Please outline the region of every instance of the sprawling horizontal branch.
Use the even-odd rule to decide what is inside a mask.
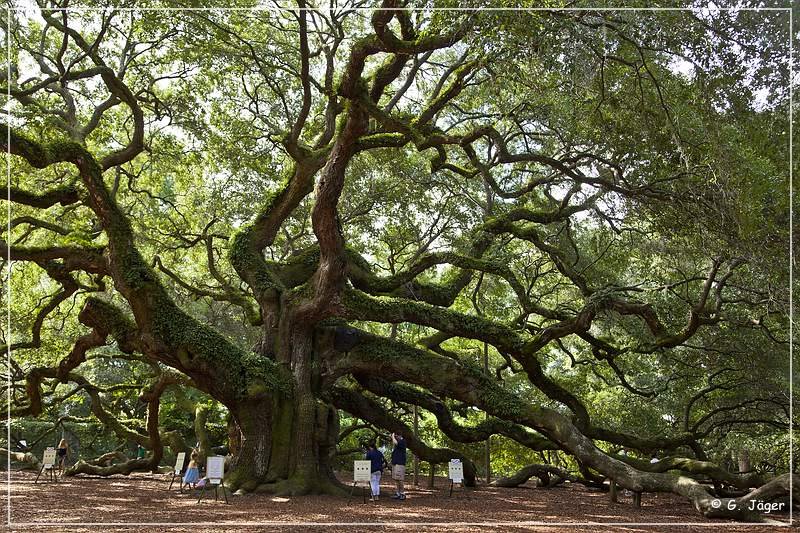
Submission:
[[[486,440],[492,435],[499,434],[510,438],[531,449],[540,451],[558,449],[556,445],[547,439],[541,437],[523,427],[498,418],[488,418],[473,426],[463,426],[454,421],[452,414],[443,401],[430,394],[399,383],[391,383],[377,377],[357,374],[356,378],[364,388],[377,395],[404,403],[420,406],[436,416],[439,429],[452,440],[466,443],[481,442]]]
[[[42,247],[14,246],[9,247],[12,260],[36,262],[44,267],[48,261],[61,260],[65,269],[70,271],[81,270],[91,273],[102,274],[108,274],[108,267],[103,253],[106,248],[102,246],[88,247],[62,246]],[[0,247],[5,249],[9,246],[5,240],[0,239]]]
[[[0,448],[0,454],[7,455],[13,461],[23,463],[22,469],[40,470],[41,464],[38,458],[33,453],[27,452],[28,453],[22,452],[10,451],[5,448]]]
[[[671,470],[679,470],[690,474],[703,475],[715,481],[724,483],[740,489],[746,489],[760,486],[767,482],[762,475],[751,473],[740,475],[733,474],[711,462],[679,457],[667,457],[653,463],[628,456],[617,456],[617,458],[645,472],[667,472]]]
[[[80,462],[68,471],[68,475],[83,473],[106,475],[144,469],[156,469],[163,455],[163,447],[158,414],[161,396],[167,387],[177,385],[191,385],[190,381],[182,375],[174,372],[163,372],[156,366],[157,378],[142,389],[140,400],[148,403],[147,435],[141,434],[118,420],[105,406],[101,394],[107,391],[94,385],[81,375],[74,371],[86,358],[86,353],[89,349],[104,345],[109,334],[115,339],[121,349],[131,351],[140,348],[136,327],[124,314],[111,305],[98,299],[89,298],[79,316],[80,321],[93,328],[92,332],[79,338],[70,353],[55,367],[39,367],[31,369],[26,376],[26,391],[30,402],[28,406],[13,411],[15,415],[39,415],[43,409],[41,387],[43,379],[50,378],[62,382],[72,381],[79,386],[69,394],[82,390],[89,396],[91,413],[105,426],[110,429],[121,439],[135,442],[153,451],[151,457],[145,461],[133,461],[111,467]]]
[[[13,202],[43,209],[59,204],[64,206],[76,203],[80,200],[79,191],[74,185],[67,185],[47,190],[38,194],[32,193],[13,186],[9,188],[11,200]]]
[[[721,512],[711,505],[713,498],[706,488],[689,477],[673,474],[644,472],[604,453],[565,416],[552,409],[527,404],[510,392],[503,389],[479,369],[467,366],[452,359],[414,348],[403,343],[374,336],[363,332],[357,345],[338,364],[349,372],[379,373],[387,379],[402,380],[423,386],[439,395],[456,399],[478,407],[491,414],[535,429],[573,455],[584,465],[614,480],[622,486],[636,492],[673,492],[689,498],[698,510],[708,516],[731,516],[747,518],[752,514],[747,508],[750,495],[731,501],[735,509]],[[728,501],[723,499],[723,510]]]
[[[418,302],[414,302],[398,299],[374,298],[354,290],[346,291],[344,302],[349,318],[353,319],[394,323],[410,322],[432,327],[448,334],[479,340],[491,344],[501,351],[508,353],[521,362],[533,383],[552,398],[569,406],[577,416],[581,425],[588,425],[588,413],[580,401],[571,393],[546,376],[536,356],[536,352],[552,340],[579,331],[586,331],[595,311],[590,307],[571,320],[559,323],[546,329],[537,337],[532,340],[525,339],[513,329],[482,317],[468,315]]]
[[[98,476],[127,475],[136,472],[151,470],[152,466],[151,458],[138,458],[127,460],[121,463],[103,466],[84,461],[78,461],[77,463],[65,470],[64,475],[71,476],[82,474]]]
[[[547,464],[532,464],[524,467],[512,475],[500,478],[491,483],[493,486],[506,487],[516,487],[525,483],[532,477],[538,477],[541,483],[540,486],[547,487],[564,480],[577,481],[577,477],[562,469],[556,466]],[[554,475],[555,479],[550,478]]]
[[[176,305],[136,247],[136,240],[128,218],[119,207],[106,187],[102,177],[102,168],[84,146],[72,141],[57,141],[44,144],[31,139],[10,128],[10,145],[3,136],[0,145],[23,157],[35,168],[44,168],[56,162],[71,162],[77,167],[88,192],[87,202],[98,217],[108,237],[108,243],[104,251],[104,258],[117,289],[130,304],[141,341],[140,351],[181,371],[193,378],[197,386],[232,405],[250,393],[288,390],[290,386],[282,370],[273,360],[244,352],[211,327],[201,323],[183,311]],[[27,251],[32,260],[34,252]],[[76,255],[72,249],[69,256]],[[120,152],[113,157],[124,155]]]

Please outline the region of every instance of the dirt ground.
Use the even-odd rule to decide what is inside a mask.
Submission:
[[[452,497],[448,497],[448,480],[437,478],[435,491],[408,486],[406,501],[400,502],[390,499],[393,490],[390,480],[384,478],[381,501],[363,504],[361,497],[343,498],[316,496],[284,498],[267,495],[229,496],[230,504],[214,500],[211,490],[199,505],[195,494],[179,493],[176,485],[168,491],[170,475],[137,474],[107,478],[65,478],[58,483],[44,482],[34,483],[35,472],[11,472],[11,531],[133,531],[150,532],[173,531],[191,532],[298,531],[350,532],[379,530],[440,532],[493,531],[579,531],[583,532],[612,531],[638,532],[643,531],[777,531],[779,525],[738,525],[732,522],[706,520],[696,513],[687,501],[669,494],[644,495],[641,509],[634,507],[630,498],[622,497],[620,503],[612,504],[606,494],[571,484],[549,489],[524,488],[504,489],[484,486],[469,490],[456,488]],[[2,491],[1,523],[7,523],[7,488]],[[776,519],[786,524],[788,516],[776,514]],[[669,525],[688,522],[693,525]]]

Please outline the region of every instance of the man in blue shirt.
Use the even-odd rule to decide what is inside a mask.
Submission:
[[[406,450],[406,444],[405,440],[401,434],[393,433],[391,435],[394,446],[391,457],[393,466],[392,475],[397,487],[396,494],[391,498],[401,500],[405,500],[404,482],[407,457]]]
[[[380,481],[383,468],[386,461],[383,455],[376,447],[375,442],[369,442],[367,445],[367,451],[364,458],[371,461],[371,477],[370,479],[371,495],[370,501],[378,501],[380,493]]]

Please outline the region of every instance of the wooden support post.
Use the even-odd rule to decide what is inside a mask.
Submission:
[[[637,507],[641,507],[641,492],[634,492],[633,499],[634,505]]]
[[[226,488],[224,485],[224,481],[220,479],[219,483],[215,483],[213,484],[215,495],[215,501],[218,501],[218,491],[221,487],[225,501],[227,505],[229,502],[227,497]],[[200,493],[197,502],[199,504],[203,497],[205,493],[210,487],[213,483],[208,482],[200,489]]]
[[[617,485],[614,479],[610,479],[610,489],[609,494],[610,500],[613,504],[618,502],[618,496]]]
[[[55,473],[55,465],[43,465],[39,471],[35,479],[34,483],[37,483],[42,473],[45,473],[45,479],[57,483],[58,481],[57,477]]]
[[[172,476],[168,490],[171,490],[171,488],[176,478],[177,479],[179,480],[179,490],[182,494],[183,484],[183,477],[184,473],[182,472],[178,473],[173,471]]]
[[[484,458],[484,463],[485,479],[487,485],[491,483],[491,435],[489,435],[485,443]],[[484,343],[483,358],[483,369],[485,374],[489,375],[488,350],[488,343]],[[489,419],[489,414],[485,412],[485,418]]]
[[[366,489],[362,491],[362,503],[367,504],[366,495],[369,490],[371,495],[371,487],[368,482]],[[350,493],[348,499],[348,506],[352,498],[354,490],[358,487],[359,481],[354,481],[351,487]]]
[[[428,487],[429,489],[433,489],[434,487],[435,471],[435,464],[431,463],[429,463],[430,467],[429,480]]]
[[[420,463],[418,455],[414,452],[413,459],[413,480],[414,486],[419,486]],[[419,416],[418,409],[417,405],[413,405],[413,434],[416,440],[418,439],[419,421]]]

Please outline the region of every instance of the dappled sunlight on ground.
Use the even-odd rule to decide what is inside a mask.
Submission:
[[[563,528],[547,527],[549,523],[573,524],[569,531],[590,531],[611,530],[609,523],[632,523],[612,529],[619,531],[654,531],[643,524],[692,522],[700,524],[690,527],[657,526],[658,531],[712,531],[719,528],[729,531],[775,531],[774,527],[735,526],[732,522],[705,520],[695,512],[687,501],[669,494],[644,495],[641,508],[635,508],[629,498],[621,497],[621,503],[612,504],[606,494],[570,484],[550,489],[480,487],[473,490],[457,489],[449,498],[447,480],[437,479],[436,490],[416,489],[408,484],[406,502],[392,501],[393,485],[385,479],[380,502],[363,504],[360,494],[350,499],[325,496],[281,497],[270,495],[229,496],[230,505],[214,500],[213,490],[208,492],[201,503],[197,505],[197,493],[179,492],[176,485],[168,491],[170,475],[138,474],[108,478],[67,478],[58,483],[46,482],[33,483],[36,474],[15,471],[12,476],[12,524],[18,524],[19,531],[44,530],[35,524],[55,523],[67,525],[87,522],[109,524],[84,529],[88,531],[133,531],[119,527],[125,523],[148,523],[137,527],[136,531],[185,531],[195,533],[209,531],[253,531],[258,524],[268,525],[270,530],[376,531],[380,527],[391,530],[438,531],[567,531]],[[84,531],[76,526],[60,527],[51,525],[45,530]],[[6,509],[3,505],[0,515],[4,523]],[[520,528],[519,522],[536,522]],[[330,523],[312,526],[309,522]]]

